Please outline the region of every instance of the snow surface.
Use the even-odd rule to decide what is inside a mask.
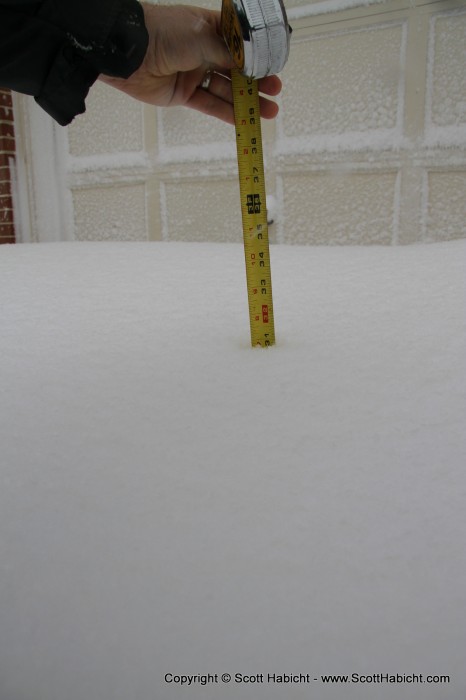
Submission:
[[[272,247],[277,347],[250,349],[242,245],[166,243],[64,243],[2,247],[0,251],[0,445],[0,700],[132,700],[209,699],[460,700],[466,695],[465,457],[466,241],[421,246],[332,248]],[[318,678],[324,674],[450,674],[450,685],[324,685]],[[310,674],[310,684],[222,684],[221,673]],[[165,674],[219,674],[217,684],[182,687],[164,681]]]
[[[302,6],[294,7],[287,11],[287,15],[290,20],[295,19],[322,14],[350,9],[357,7],[368,6],[385,2],[385,0],[321,0],[320,2],[316,2]]]

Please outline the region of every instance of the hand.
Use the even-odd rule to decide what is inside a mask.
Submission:
[[[101,75],[100,79],[134,98],[152,105],[163,106],[184,105],[234,125],[233,100],[229,72],[234,65],[221,34],[220,21],[220,12],[189,6],[166,6],[143,4],[146,25],[149,35],[149,45],[141,67],[127,79],[122,79]],[[281,80],[276,76],[268,76],[259,80],[259,91],[273,97],[281,91]],[[272,101],[261,95],[260,100],[261,117],[274,118],[278,112],[278,106]],[[214,71],[208,89],[200,87],[207,71]]]

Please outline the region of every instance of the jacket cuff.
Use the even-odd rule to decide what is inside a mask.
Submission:
[[[144,58],[148,43],[148,34],[145,27],[143,9],[137,0],[123,0],[119,3],[120,9],[106,36],[88,38],[77,32],[67,32],[66,39],[57,54],[40,93],[35,99],[38,104],[63,126],[69,124],[75,116],[85,111],[85,100],[91,87],[101,73],[114,77],[127,78],[138,69]]]

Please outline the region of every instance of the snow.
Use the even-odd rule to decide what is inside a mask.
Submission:
[[[230,142],[223,142],[218,141],[207,144],[194,144],[168,147],[164,145],[160,148],[157,158],[158,164],[173,163],[184,163],[212,161],[222,161],[236,158],[236,149],[235,142],[230,139]]]
[[[119,152],[121,153],[103,154],[88,156],[69,157],[68,162],[68,169],[70,173],[77,172],[112,169],[117,170],[130,167],[148,168],[150,164],[149,159],[147,154],[143,152]]]
[[[292,8],[286,12],[289,20],[295,20],[310,16],[314,16],[322,14],[346,10],[358,7],[365,7],[376,4],[384,3],[386,0],[323,0],[314,3]]]
[[[464,7],[457,12],[446,14],[437,14],[430,19],[428,49],[426,93],[426,127],[425,142],[428,147],[437,147],[450,148],[464,144],[466,139],[466,102],[464,98],[466,91],[466,79],[464,69],[464,55],[451,49],[456,40],[459,46],[463,46],[466,39],[466,23],[460,19],[464,16]]]
[[[0,700],[60,700],[281,699],[358,700],[378,698],[457,700],[465,696],[464,649],[466,645],[465,496],[465,241],[406,247],[272,247],[277,346],[267,350],[250,348],[242,245],[167,243],[58,243],[1,247],[0,256],[0,445]],[[323,684],[319,676],[326,674],[450,674],[451,684]],[[165,674],[209,674],[218,674],[218,683],[193,682],[189,688],[165,681]],[[263,682],[222,684],[222,673],[266,674]],[[267,683],[267,674],[310,674],[308,683]]]
[[[275,152],[276,156],[294,155],[318,153],[324,155],[344,152],[359,151],[366,149],[393,151],[398,151],[402,148],[408,149],[410,145],[407,139],[399,135],[392,129],[375,129],[370,132],[358,131],[330,134],[321,133],[310,135],[305,138],[281,136],[277,141]],[[354,168],[354,163],[349,165]]]

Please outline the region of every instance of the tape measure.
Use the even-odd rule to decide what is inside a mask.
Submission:
[[[282,0],[223,0],[222,9],[222,32],[232,57],[241,73],[249,77],[257,79],[280,72],[286,63],[289,53],[291,29],[288,24],[286,13]]]
[[[223,0],[222,11],[222,33],[237,67],[231,71],[235,119],[237,152],[249,312],[252,346],[268,347],[275,343],[275,338],[270,258],[267,219],[265,182],[258,88],[257,80],[270,74],[278,73],[286,62],[289,53],[290,33],[285,10],[281,0]]]

